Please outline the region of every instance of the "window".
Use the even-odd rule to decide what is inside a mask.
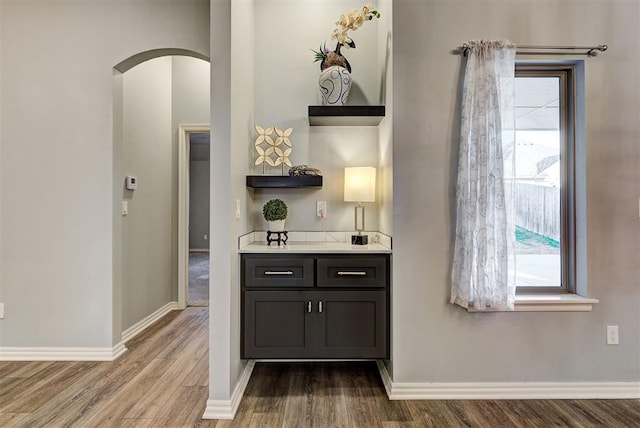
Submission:
[[[576,202],[575,182],[576,154],[575,139],[576,94],[574,89],[576,69],[575,65],[516,64],[515,85],[516,138],[514,149],[514,187],[516,240],[515,245],[515,260],[517,292],[521,294],[536,292],[575,292],[575,234]]]

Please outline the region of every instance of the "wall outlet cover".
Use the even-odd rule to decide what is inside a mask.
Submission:
[[[317,201],[316,209],[316,213],[317,217],[326,218],[327,212],[327,205],[326,201]]]

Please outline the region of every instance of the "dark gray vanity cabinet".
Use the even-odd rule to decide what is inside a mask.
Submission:
[[[331,358],[352,359],[389,358],[389,272],[390,256],[386,254],[276,255],[242,254],[242,357],[271,359],[282,358]]]

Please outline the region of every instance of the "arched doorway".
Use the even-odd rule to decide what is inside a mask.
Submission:
[[[114,329],[119,318],[123,341],[127,340],[170,311],[179,308],[180,296],[179,280],[183,268],[180,264],[181,218],[179,170],[181,152],[179,123],[209,123],[209,87],[210,75],[208,58],[196,52],[180,49],[158,49],[137,54],[114,66],[114,208]],[[126,188],[127,177],[136,177],[137,189]]]

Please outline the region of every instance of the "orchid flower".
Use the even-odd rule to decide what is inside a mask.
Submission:
[[[354,31],[361,27],[366,21],[370,21],[374,18],[379,18],[380,14],[378,11],[371,9],[371,4],[367,3],[360,9],[352,9],[345,14],[340,15],[340,18],[335,23],[336,27],[331,34],[331,39],[337,41],[336,53],[340,53],[339,51],[340,47],[350,48],[355,48],[355,43],[348,34],[349,30]],[[316,61],[321,61],[326,58],[327,52],[314,50]]]

